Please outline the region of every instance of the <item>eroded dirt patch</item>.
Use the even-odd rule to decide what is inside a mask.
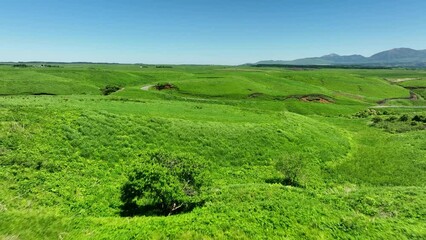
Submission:
[[[256,92],[254,93],[252,93],[247,96],[250,98],[256,98],[261,97],[265,94]]]
[[[300,101],[307,102],[315,102],[327,104],[334,103],[334,101],[333,100],[328,98],[324,96],[309,95],[307,96],[303,96],[299,98]]]
[[[335,103],[335,100],[332,98],[328,96],[319,94],[313,94],[309,95],[300,95],[282,96],[277,96],[272,99],[277,100],[283,100],[296,99],[300,101],[307,102],[321,103],[326,104],[330,104]]]
[[[157,84],[154,86],[156,90],[160,90],[158,91],[164,90],[179,89],[176,86],[170,83],[164,83],[160,84]]]

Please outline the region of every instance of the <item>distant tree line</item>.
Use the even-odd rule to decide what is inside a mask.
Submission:
[[[42,63],[41,67],[56,68],[59,68],[61,66],[57,65],[43,64]]]
[[[16,64],[12,65],[12,67],[19,68],[23,68],[32,67],[30,65],[24,64]]]
[[[26,64],[22,63],[17,63],[19,64],[13,64],[12,67],[19,68],[23,68],[34,67],[34,65],[31,65]],[[60,68],[60,66],[58,65],[44,64],[40,64],[42,65],[35,65],[36,66],[50,68]]]

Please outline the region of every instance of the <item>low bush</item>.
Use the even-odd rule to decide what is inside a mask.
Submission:
[[[426,123],[426,116],[419,115],[415,115],[412,119],[412,121],[421,122]]]
[[[384,129],[388,132],[395,133],[400,133],[409,131],[420,130],[426,130],[426,117],[421,115],[417,115],[411,116],[407,114],[397,115],[399,114],[393,114],[386,118],[382,118],[378,116],[371,117],[371,126],[380,128]]]
[[[304,168],[306,165],[305,159],[300,155],[298,154],[293,154],[291,155],[285,155],[278,159],[275,166],[278,171],[284,175],[283,179],[282,184],[286,185],[297,186],[301,186],[305,185],[307,176],[304,172]]]
[[[374,123],[378,123],[382,121],[383,121],[383,119],[377,116],[373,118],[372,119],[373,124]]]
[[[407,114],[402,115],[399,119],[399,121],[401,121],[405,122],[409,120],[409,118]]]

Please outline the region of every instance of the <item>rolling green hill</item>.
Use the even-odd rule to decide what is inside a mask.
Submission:
[[[167,68],[134,65],[62,64],[52,69],[34,64],[29,67],[0,66],[0,229],[0,237],[4,239],[420,239],[426,238],[426,143],[425,136],[426,102],[420,97],[412,100],[412,87],[422,87],[426,74],[424,70],[297,69],[212,66],[171,66]],[[153,151],[172,156],[187,156],[207,162],[204,170],[205,183],[201,188],[200,201],[186,212],[174,212],[168,216],[140,210],[131,217],[123,216],[123,190],[131,172],[141,163],[152,164],[146,159]],[[108,85],[119,90],[103,96],[103,91]],[[166,188],[167,184],[157,179],[154,183]]]

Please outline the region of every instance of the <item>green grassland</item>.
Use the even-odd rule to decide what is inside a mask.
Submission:
[[[426,113],[426,104],[420,88],[417,100],[410,99],[410,87],[423,87],[426,71],[398,69],[364,70],[360,69],[295,69],[207,66],[174,66],[170,68],[157,68],[153,66],[123,65],[65,64],[57,68],[0,66],[0,238],[7,239],[426,239],[426,125],[422,120]],[[121,215],[121,189],[134,165],[149,151],[196,156],[209,163],[206,172],[210,183],[203,187],[204,201],[191,211],[169,216],[143,216],[125,217]],[[277,180],[287,177],[275,167],[284,156],[303,156],[303,178],[300,185],[289,185]],[[119,86],[120,90],[106,96],[100,91],[107,85]],[[159,91],[154,85],[169,83],[175,88]],[[388,79],[416,78],[396,84]]]

